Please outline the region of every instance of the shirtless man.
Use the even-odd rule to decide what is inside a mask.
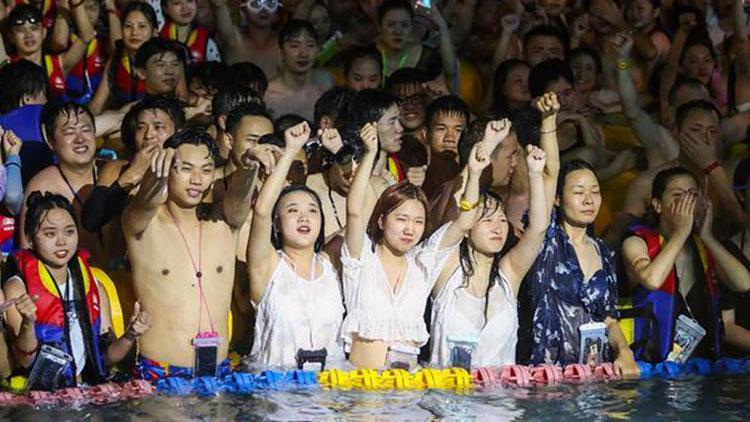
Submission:
[[[313,120],[313,112],[315,101],[334,83],[330,77],[325,77],[319,72],[314,72],[313,68],[319,48],[313,27],[309,22],[293,19],[286,23],[278,35],[279,49],[282,60],[280,72],[277,77],[270,80],[264,99],[268,107],[276,117],[286,114],[295,114],[303,117],[309,121]]]
[[[217,363],[222,362],[217,373],[228,369],[228,319],[234,275],[234,254],[230,253],[237,241],[240,226],[245,222],[251,205],[250,200],[258,168],[254,161],[255,148],[248,149],[232,178],[223,200],[212,205],[200,204],[213,185],[216,151],[213,139],[201,130],[182,130],[169,139],[162,150],[156,155],[138,193],[125,210],[122,221],[133,271],[133,279],[137,295],[144,308],[155,310],[151,330],[141,340],[138,368],[143,378],[152,379],[168,375],[192,376],[196,356],[192,341],[197,336],[206,337],[218,344]]]
[[[711,103],[704,100],[694,100],[680,106],[676,113],[676,123],[672,133],[679,145],[679,157],[640,174],[629,187],[625,200],[623,211],[635,217],[643,216],[648,208],[650,201],[650,187],[654,177],[658,171],[678,165],[682,165],[692,171],[696,178],[708,186],[701,186],[710,196],[723,216],[738,224],[746,224],[750,219],[750,215],[742,209],[732,190],[732,183],[727,171],[718,159],[718,144],[720,140],[719,127],[720,123],[719,110]]]
[[[84,205],[97,180],[97,171],[94,158],[96,150],[94,117],[86,107],[73,102],[54,104],[44,114],[42,124],[48,145],[58,159],[58,164],[46,167],[30,180],[25,189],[27,193],[36,191],[56,193],[66,197],[73,205],[79,219]],[[97,234],[82,229],[79,234],[79,245],[91,252],[91,262],[93,266],[104,266],[107,261],[105,250]],[[19,233],[22,247],[28,247],[29,243],[24,234],[23,225],[26,210],[24,198],[24,207],[21,212]]]
[[[264,7],[254,8],[251,1],[240,1],[240,13],[247,24],[242,27],[236,25],[233,20],[226,0],[210,0],[213,6],[222,47],[227,65],[247,61],[257,64],[263,71],[268,79],[276,77],[280,65],[277,50],[277,33],[273,26],[278,6],[270,8]]]

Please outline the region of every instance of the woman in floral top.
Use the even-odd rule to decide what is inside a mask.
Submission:
[[[601,204],[600,187],[594,171],[588,163],[578,160],[574,160],[563,165],[559,174],[557,189],[557,206],[554,210],[541,253],[528,274],[526,282],[530,298],[530,310],[532,314],[531,335],[531,364],[552,363],[564,365],[579,362],[579,326],[593,321],[604,322],[607,327],[609,343],[609,359],[614,358],[615,370],[626,376],[638,376],[638,370],[628,345],[617,322],[617,306],[618,302],[616,266],[613,253],[602,240],[589,235],[589,228],[596,218]]]

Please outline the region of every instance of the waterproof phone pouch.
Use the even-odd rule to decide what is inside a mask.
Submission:
[[[297,352],[297,361],[298,369],[308,371],[324,371],[327,355],[327,349],[325,348],[315,350],[307,350],[299,349]]]
[[[419,353],[419,348],[413,347],[406,345],[391,345],[388,350],[387,357],[386,366],[391,369],[403,369],[409,371],[411,371],[415,369],[417,365],[417,361]]]
[[[470,371],[471,367],[472,354],[478,345],[480,339],[475,336],[463,336],[449,335],[447,338],[449,348],[451,352],[451,365],[454,367],[460,367]]]
[[[38,353],[35,361],[26,383],[25,391],[38,390],[52,391],[57,388],[61,377],[63,373],[73,360],[72,356],[65,352],[49,345],[42,345]]]
[[[591,367],[595,367],[604,362],[604,351],[608,344],[606,324],[602,322],[590,322],[579,326],[580,339],[579,358],[579,364],[584,364]]]
[[[221,342],[221,338],[216,332],[204,332],[198,334],[193,340],[193,345],[195,352],[195,360],[193,377],[217,377],[217,371],[218,349]]]
[[[668,361],[680,363],[685,363],[691,355],[706,333],[705,329],[695,320],[685,315],[680,315],[677,319],[672,349],[667,358]]]

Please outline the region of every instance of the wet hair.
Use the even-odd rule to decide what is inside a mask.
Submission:
[[[652,182],[651,199],[661,199],[668,185],[671,181],[673,179],[680,176],[688,176],[694,180],[696,179],[693,174],[685,167],[678,166],[659,171],[654,178]]]
[[[123,145],[131,152],[136,152],[137,150],[135,139],[135,133],[137,129],[137,121],[142,112],[150,110],[159,110],[167,114],[172,121],[175,127],[175,131],[180,130],[185,124],[186,120],[183,105],[179,100],[170,97],[157,95],[147,96],[133,106],[124,116],[121,128],[121,136]]]
[[[43,15],[40,9],[30,4],[18,4],[9,13],[6,20],[6,24],[9,29],[14,27],[16,22],[25,22],[30,19],[34,20],[42,26]]]
[[[255,64],[250,62],[240,62],[234,64],[229,67],[230,71],[230,76],[234,84],[250,87],[256,91],[259,95],[261,99],[268,87],[268,81],[267,77],[261,68]]]
[[[245,116],[255,116],[268,119],[273,125],[273,120],[270,114],[264,105],[262,104],[251,102],[245,102],[233,107],[226,115],[225,129],[227,133],[233,134],[235,130]]]
[[[543,95],[548,89],[548,85],[562,79],[564,79],[572,85],[574,84],[574,78],[571,69],[564,61],[557,59],[550,59],[541,62],[532,68],[529,77],[529,90],[532,97],[537,97]]]
[[[405,67],[395,71],[387,78],[386,89],[389,92],[394,92],[398,87],[406,85],[415,85],[420,86],[430,80],[429,74],[422,70],[412,67]]]
[[[460,97],[453,95],[448,95],[439,97],[431,102],[426,109],[426,116],[425,121],[428,128],[432,125],[440,113],[447,115],[454,114],[460,115],[464,120],[466,125],[469,122],[470,114],[468,106]]]
[[[262,98],[258,92],[247,86],[239,85],[235,83],[231,83],[226,85],[215,94],[212,99],[212,115],[214,119],[214,123],[217,127],[221,127],[219,120],[219,116],[227,116],[231,110],[245,103],[254,103],[265,108]]]
[[[669,91],[668,96],[668,101],[670,105],[675,105],[677,99],[677,95],[680,89],[686,87],[697,90],[703,89],[708,90],[708,88],[699,80],[695,78],[689,77],[682,75],[678,75]]]
[[[150,24],[153,30],[158,28],[158,22],[155,10],[153,8],[150,4],[146,2],[136,1],[131,1],[125,7],[122,12],[121,17],[122,15],[121,21],[124,25],[127,16],[134,12],[139,12],[143,14],[146,19]]]
[[[188,82],[198,81],[209,93],[214,94],[226,85],[230,78],[231,73],[229,67],[222,63],[214,61],[209,61],[205,62],[200,62],[189,65],[187,70]]]
[[[507,59],[500,64],[496,69],[494,74],[493,101],[493,109],[505,111],[509,111],[509,107],[503,91],[504,85],[510,74],[514,70],[518,67],[521,66],[529,67],[528,63],[522,60],[516,59]]]
[[[320,230],[314,244],[314,250],[317,254],[321,251],[325,243],[325,217],[322,211],[321,201],[317,193],[304,184],[296,184],[285,187],[281,192],[273,207],[272,214],[272,225],[271,242],[275,249],[280,250],[283,246],[283,241],[281,233],[280,220],[280,207],[282,199],[287,195],[296,192],[304,192],[313,197],[317,205],[321,219]]]
[[[317,45],[317,35],[313,26],[308,20],[295,19],[291,19],[285,23],[279,32],[278,37],[278,43],[279,47],[283,48],[284,44],[306,32],[314,41]]]
[[[407,11],[409,15],[412,20],[414,19],[414,14],[413,7],[409,1],[403,0],[385,0],[378,6],[377,10],[377,14],[378,24],[381,25],[385,16],[389,11],[401,9]]]
[[[593,59],[595,66],[597,75],[602,73],[602,66],[601,57],[597,51],[591,48],[587,47],[579,47],[569,52],[566,61],[569,67],[574,59],[580,56],[587,56]]]
[[[659,171],[655,176],[652,182],[651,195],[651,199],[661,200],[670,182],[674,179],[681,176],[687,176],[697,182],[694,175],[685,167],[677,166]],[[643,218],[644,222],[650,227],[654,227],[658,226],[660,216],[655,210],[652,204],[649,203],[645,214]]]
[[[359,131],[366,123],[375,122],[379,120],[390,107],[398,106],[398,98],[392,94],[382,90],[366,89],[356,93],[350,101],[347,113],[347,126],[357,134],[357,140]]]
[[[384,238],[384,233],[379,224],[381,219],[385,220],[388,215],[408,200],[416,200],[420,202],[424,209],[425,213],[425,230],[429,225],[429,205],[425,194],[420,188],[408,182],[402,182],[389,186],[381,195],[375,205],[367,226],[366,232],[374,246],[381,243]],[[422,233],[421,241],[425,237],[427,230]]]
[[[593,173],[596,178],[596,173],[592,165],[586,161],[579,159],[575,159],[570,161],[564,162],[561,166],[558,176],[556,194],[557,196],[562,197],[566,180],[570,173],[580,170],[588,170]]]
[[[500,276],[499,269],[500,260],[518,241],[513,232],[513,228],[509,221],[507,221],[508,229],[504,245],[499,252],[494,254],[489,275],[489,281],[485,290],[484,317],[486,325],[488,319],[487,314],[489,306],[489,294],[492,287]],[[459,253],[460,263],[464,276],[464,287],[468,287],[470,277],[474,276],[475,272],[471,257],[471,251],[469,243],[469,238],[467,235],[461,242],[459,246]],[[504,203],[501,197],[497,194],[491,191],[483,191],[480,195],[480,201],[482,204],[482,212],[478,219],[481,219],[490,216],[504,208]]]
[[[59,102],[48,103],[44,109],[42,115],[42,124],[44,129],[44,133],[49,143],[55,142],[54,135],[58,124],[65,124],[69,119],[76,118],[79,114],[83,113],[89,117],[93,128],[95,129],[95,118],[91,111],[85,106],[73,101],[57,101]]]
[[[563,32],[555,26],[549,25],[539,25],[534,27],[526,33],[523,39],[523,45],[526,46],[530,42],[532,38],[537,37],[553,37],[559,40],[562,45],[564,50],[566,51],[569,44],[569,40],[567,34]]]
[[[382,56],[379,50],[374,45],[370,44],[365,46],[357,46],[348,50],[343,54],[344,68],[344,74],[346,78],[349,75],[354,62],[361,59],[370,59],[376,62],[378,70],[381,74],[382,79]]]
[[[8,64],[0,70],[0,81],[12,81],[12,83],[0,83],[0,114],[5,114],[21,106],[24,96],[35,96],[47,92],[47,76],[45,71],[41,66],[26,60],[20,60],[16,62]]]
[[[180,43],[175,41],[167,40],[158,37],[154,37],[145,42],[137,51],[135,57],[134,64],[136,68],[145,69],[149,59],[154,56],[162,56],[168,53],[174,53],[184,66],[187,62],[186,48]]]
[[[677,108],[675,115],[675,122],[677,127],[680,128],[690,112],[696,110],[700,110],[709,113],[714,113],[720,120],[721,114],[717,107],[712,103],[706,100],[698,100],[689,101]]]
[[[338,87],[334,86],[321,95],[315,103],[314,108],[314,122],[316,126],[320,124],[321,119],[326,116],[332,119],[335,123],[335,128],[341,128],[345,126],[345,119],[348,106],[355,94],[354,90],[344,87]]]
[[[24,222],[24,233],[28,239],[32,239],[39,229],[39,227],[49,211],[53,209],[61,209],[68,212],[78,228],[78,221],[76,214],[72,205],[68,199],[61,195],[48,192],[33,191],[28,196],[26,203],[26,212]]]
[[[208,149],[210,157],[215,161],[219,156],[218,148],[212,136],[207,133],[204,129],[196,128],[186,128],[181,130],[180,130],[166,140],[164,144],[164,148],[171,148],[176,149],[182,145],[187,145],[204,146]]]

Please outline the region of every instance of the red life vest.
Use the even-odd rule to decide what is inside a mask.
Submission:
[[[647,357],[654,362],[664,361],[672,348],[678,306],[680,301],[679,282],[674,265],[661,287],[653,291],[639,285],[634,292],[633,303],[634,307],[651,307],[657,327],[651,327],[650,322],[645,318],[635,318],[635,342],[638,346],[635,351],[635,359],[643,359]],[[698,253],[703,274],[702,279],[696,280],[695,288],[705,288],[710,302],[708,306],[712,323],[710,327],[704,327],[707,332],[706,340],[710,342],[711,349],[718,359],[721,349],[722,327],[718,280],[716,275],[714,258],[697,236],[690,237],[694,242]],[[649,227],[638,227],[633,233],[645,241],[649,256],[652,260],[660,253],[664,240],[659,233]]]
[[[68,75],[66,89],[70,97],[77,97],[86,94],[93,94],[96,90],[100,82],[103,75],[107,59],[105,50],[100,39],[95,38],[87,45],[87,49],[85,57],[75,65]],[[74,35],[71,38],[74,42],[77,37]]]
[[[37,311],[35,323],[52,325],[63,328],[65,323],[63,305],[54,281],[43,263],[30,250],[21,250],[14,253],[19,272],[22,276],[29,296],[38,295],[39,299],[36,302]],[[79,249],[78,256],[79,264],[81,268],[86,294],[86,300],[92,325],[98,323],[100,315],[100,301],[97,287],[92,288],[95,279],[87,263],[89,256],[88,252]]]
[[[66,92],[66,79],[63,70],[60,55],[48,55],[44,54],[42,58],[42,66],[45,70],[48,82],[48,86],[51,96],[55,98],[64,96]],[[13,55],[10,61],[15,62],[25,59],[17,55]]]
[[[117,63],[114,75],[113,94],[117,101],[123,104],[138,100],[146,95],[146,87],[145,80],[138,78],[131,66],[130,60],[128,54],[124,53],[121,58]]]
[[[65,308],[56,283],[45,266],[31,250],[19,250],[14,255],[18,271],[24,283],[29,296],[37,296],[36,307],[36,320],[34,326],[36,337],[41,344],[48,344],[72,355],[67,332]],[[89,253],[84,250],[79,250],[76,257],[85,294],[85,304],[89,319],[84,327],[84,315],[79,314],[81,327],[84,334],[84,341],[86,349],[86,367],[90,369],[84,372],[84,381],[91,384],[103,382],[106,377],[101,353],[99,347],[99,334],[101,327],[99,292],[95,280],[88,263]],[[69,366],[65,372],[66,386],[75,385],[76,381],[74,364]],[[73,289],[73,284],[68,287]]]
[[[209,29],[203,26],[198,25],[192,27],[185,43],[184,43],[190,53],[193,63],[204,62],[207,60],[207,49],[211,34]],[[167,20],[162,28],[159,36],[164,39],[169,40],[178,41],[177,25]]]

